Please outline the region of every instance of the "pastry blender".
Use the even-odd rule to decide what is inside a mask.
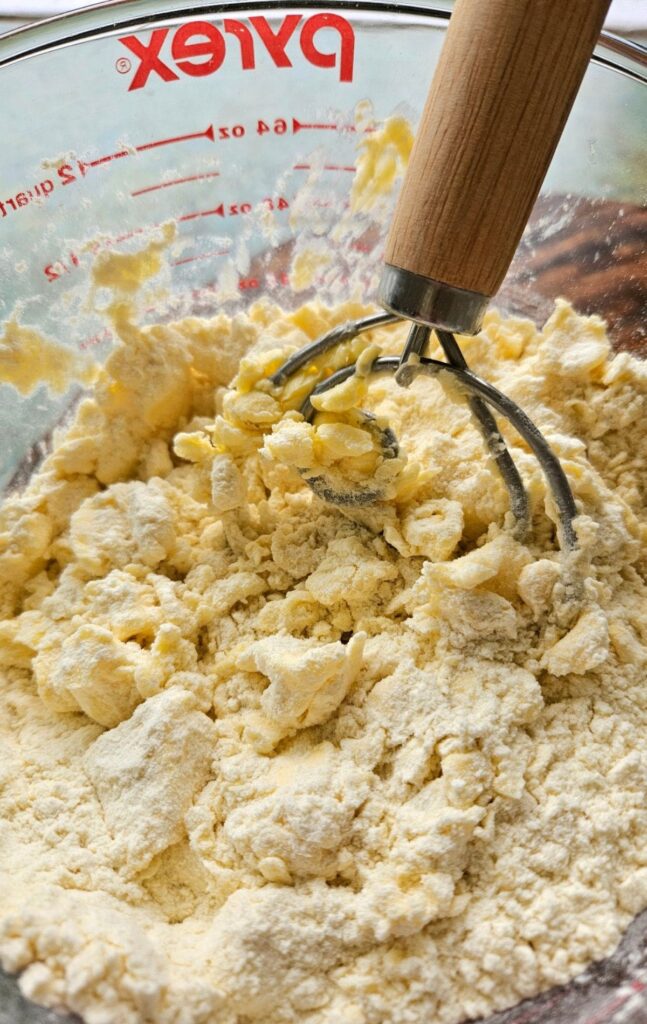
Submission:
[[[566,551],[577,546],[574,525],[577,509],[566,475],[544,436],[515,402],[470,371],[454,334],[477,334],[489,301],[505,277],[595,45],[609,5],[605,0],[457,0],[423,113],[387,242],[379,299],[386,310],[340,326],[290,357],[270,378],[277,389],[328,350],[374,328],[405,319],[413,322],[401,357],[377,357],[370,366],[370,374],[393,374],[398,385],[406,388],[419,376],[450,374],[467,400],[472,415],[507,487],[518,536],[529,530],[529,504],[523,481],[497,425],[494,413],[506,417],[538,459],[556,504],[561,546]],[[363,507],[384,497],[378,485],[369,483],[342,489],[322,475],[303,470],[304,477],[317,495],[338,506]],[[384,459],[396,458],[399,451],[396,435],[368,413],[361,413],[362,423],[376,436]],[[355,362],[319,381],[300,409],[308,421],[316,415],[310,398],[342,383],[356,372]],[[442,347],[446,362],[426,356],[432,329]]]

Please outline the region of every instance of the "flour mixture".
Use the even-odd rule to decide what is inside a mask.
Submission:
[[[538,466],[511,431],[506,435],[527,481],[535,518],[530,542],[514,540],[505,491],[460,398],[427,379],[402,392],[389,378],[330,393],[313,428],[295,413],[305,377],[278,401],[264,380],[288,353],[365,308],[306,306],[291,315],[261,303],[244,315],[139,328],[123,291],[110,311],[121,337],[87,398],[24,493],[7,501],[0,512],[0,812],[0,957],[31,1000],[74,1010],[92,1024],[451,1024],[504,1007],[569,978],[614,947],[631,918],[647,904],[647,630],[644,550],[647,424],[645,367],[627,355],[611,356],[603,325],[560,302],[543,330],[490,313],[481,336],[461,340],[470,365],[525,407],[561,458],[582,513],[579,519],[581,603],[568,602],[550,502]],[[388,499],[370,511],[348,516],[316,499],[298,472],[314,465],[355,478],[384,472],[369,436],[349,410],[358,401],[391,423],[407,456],[389,468]],[[406,325],[377,330],[362,343],[400,353]]]

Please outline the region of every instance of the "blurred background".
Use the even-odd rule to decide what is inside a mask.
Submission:
[[[77,0],[0,0],[0,34],[31,21],[56,15],[88,5]],[[607,30],[632,39],[647,46],[647,0],[613,0],[605,26]]]

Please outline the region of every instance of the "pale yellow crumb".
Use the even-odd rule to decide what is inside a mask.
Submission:
[[[143,283],[158,274],[162,266],[164,252],[173,240],[176,233],[175,225],[170,222],[162,226],[161,239],[152,239],[144,249],[130,253],[111,251],[100,252],[92,265],[92,279],[96,287],[108,287],[118,293],[129,295],[136,293]]]

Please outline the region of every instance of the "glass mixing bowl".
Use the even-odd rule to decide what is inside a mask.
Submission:
[[[400,114],[416,125],[451,10],[450,2],[300,4],[224,2],[124,0],[44,22],[0,38],[2,148],[0,158],[0,321],[16,317],[54,340],[103,360],[111,344],[110,331],[96,309],[104,300],[100,291],[89,301],[92,257],[103,249],[135,250],[170,220],[177,226],[163,273],[144,292],[142,317],[152,321],[243,307],[263,294],[290,308],[315,294],[334,302],[357,293],[374,300],[382,248],[393,196],[351,219],[348,204],[358,147],[387,116]],[[612,37],[604,37],[592,60],[519,251],[497,301],[505,310],[542,320],[557,294],[566,295],[581,312],[595,312],[607,319],[615,346],[644,354],[645,275],[647,72],[646,51]],[[587,1024],[647,1022],[646,915],[633,924],[619,952],[571,984],[491,1019],[498,1024]],[[0,384],[0,495],[21,488],[50,447],[53,429],[67,417],[82,392],[77,384],[57,396],[41,386],[26,396]],[[21,1000],[14,980],[0,975],[0,1022],[51,1021],[52,1015]],[[301,285],[289,268],[299,249],[319,247],[334,257],[313,288]]]

